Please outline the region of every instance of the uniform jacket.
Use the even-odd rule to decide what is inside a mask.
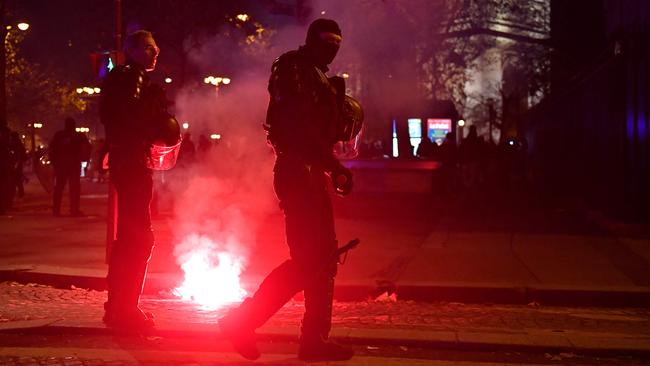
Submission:
[[[278,156],[286,155],[301,159],[306,164],[316,164],[329,171],[333,169],[338,165],[338,161],[333,154],[332,150],[335,142],[335,125],[339,112],[337,94],[322,70],[315,65],[304,48],[302,47],[297,50],[288,52],[279,57],[273,64],[268,87],[270,98],[267,114],[265,128],[268,134],[268,140],[273,146]]]

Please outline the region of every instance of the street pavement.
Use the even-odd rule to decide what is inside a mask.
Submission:
[[[357,302],[334,302],[332,338],[349,345],[368,345],[369,349],[392,346],[410,349],[482,350],[524,352],[535,352],[556,357],[575,357],[588,355],[602,357],[622,355],[645,359],[650,358],[650,309],[580,308],[550,307],[533,304],[527,306],[448,303],[429,303],[395,300],[385,296],[378,299]],[[55,334],[62,337],[80,334],[92,336],[111,334],[102,326],[101,319],[106,293],[78,288],[61,289],[35,284],[28,285],[7,282],[0,284],[0,334],[11,332],[18,334]],[[211,340],[217,348],[220,337],[215,321],[229,308],[214,310],[203,308],[191,302],[158,295],[142,297],[142,309],[155,313],[157,328],[154,337],[201,340]],[[303,306],[303,301],[292,300],[267,323],[257,331],[260,342],[296,342]]]
[[[599,355],[626,354],[647,358],[650,353],[650,242],[644,228],[616,222],[592,213],[583,214],[566,208],[520,210],[527,202],[497,212],[483,207],[444,203],[423,194],[367,192],[334,201],[338,238],[361,238],[362,243],[338,270],[333,337],[345,343],[452,349],[489,349],[546,352],[552,355],[571,353]],[[87,217],[52,217],[48,196],[33,180],[26,186],[26,197],[17,202],[15,211],[0,218],[0,322],[0,331],[10,331],[102,334],[106,331],[101,323],[105,269],[106,184],[83,181],[82,207]],[[157,241],[143,299],[143,309],[155,312],[159,336],[201,338],[219,336],[214,323],[224,309],[208,310],[170,295],[169,289],[177,285],[183,276],[174,260],[174,218],[164,210],[154,219]],[[281,216],[276,213],[268,215],[255,229],[259,248],[253,250],[243,277],[243,286],[251,292],[266,273],[287,257]],[[258,331],[260,339],[295,342],[303,305],[299,295]]]

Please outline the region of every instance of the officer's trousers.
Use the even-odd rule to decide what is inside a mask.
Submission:
[[[305,309],[301,330],[303,338],[319,337],[327,339],[331,326],[333,289],[337,263],[334,255],[337,248],[332,207],[327,187],[327,177],[324,171],[301,163],[279,157],[275,166],[274,187],[285,216],[287,242],[290,249],[290,259],[278,266],[267,276],[253,296],[245,300],[232,314],[241,320],[242,329],[254,329],[262,325],[289,300],[299,291],[304,291]]]
[[[144,283],[148,263],[153,249],[154,243],[149,207],[152,197],[153,182],[151,170],[141,165],[136,158],[115,154],[110,160],[110,178],[115,187],[117,195],[117,224],[116,239],[113,244],[109,261],[109,267],[107,279],[108,287],[108,298],[107,309],[124,310],[128,311],[137,307]]]
[[[58,215],[60,211],[63,193],[66,183],[69,185],[70,205],[70,209],[71,213],[78,213],[80,208],[80,175],[81,165],[72,164],[67,166],[59,167],[55,168],[55,185],[53,195],[53,212]]]

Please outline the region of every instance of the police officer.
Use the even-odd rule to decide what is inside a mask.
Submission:
[[[108,290],[108,299],[105,305],[104,321],[108,327],[138,331],[152,330],[154,324],[152,315],[139,309],[139,299],[144,283],[147,267],[154,245],[154,236],[151,228],[150,207],[153,186],[152,171],[148,165],[152,143],[159,131],[157,122],[160,116],[167,116],[165,95],[161,88],[151,83],[147,73],[154,70],[159,51],[151,32],[140,30],[129,35],[125,40],[126,64],[117,67],[110,72],[103,83],[100,104],[101,121],[105,126],[109,155],[109,168],[110,178],[115,187],[117,196],[117,235],[112,247],[107,278]],[[179,130],[171,134],[171,139],[178,138],[180,134]]]
[[[327,360],[346,360],[352,357],[353,351],[331,341],[328,337],[331,326],[333,287],[337,261],[332,260],[337,248],[331,202],[327,188],[328,178],[336,180],[337,191],[344,196],[351,191],[352,175],[333,155],[333,146],[336,141],[333,130],[340,112],[341,96],[325,74],[338,51],[342,40],[340,28],[334,20],[319,19],[310,24],[305,45],[282,55],[274,62],[268,88],[270,97],[265,128],[276,153],[276,163],[274,169],[274,188],[285,216],[287,242],[290,249],[290,258],[272,271],[262,283],[256,293],[219,321],[221,330],[244,358],[255,359],[261,356],[254,342],[254,332],[299,291],[304,291],[305,311],[301,328],[299,358],[306,361]]]
[[[55,172],[55,186],[53,196],[53,216],[60,216],[61,203],[65,184],[69,183],[70,207],[71,216],[84,216],[80,209],[80,183],[81,161],[88,160],[91,146],[87,138],[82,133],[75,131],[76,123],[73,118],[67,117],[64,123],[64,129],[57,132],[54,137],[49,146],[49,156]]]

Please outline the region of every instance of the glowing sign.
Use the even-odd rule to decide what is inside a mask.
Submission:
[[[450,131],[451,130],[452,120],[450,119],[445,119],[429,118],[428,120],[427,118],[428,129],[437,129]]]
[[[452,129],[452,119],[436,118],[427,118],[427,135],[434,143],[441,144],[445,137]]]

